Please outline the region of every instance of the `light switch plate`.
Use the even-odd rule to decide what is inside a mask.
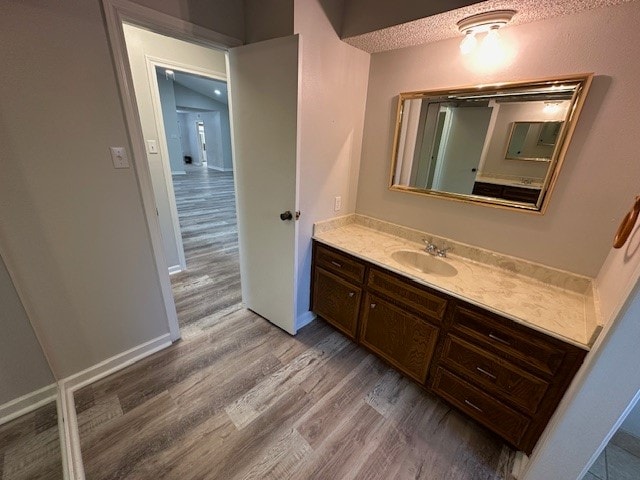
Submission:
[[[158,152],[157,141],[155,140],[147,140],[147,152],[150,154],[157,154]]]
[[[341,210],[342,206],[342,201],[341,196],[336,196],[334,200],[334,211],[338,211]]]
[[[130,166],[127,155],[126,149],[123,147],[110,147],[110,151],[114,168],[118,169],[129,168]]]

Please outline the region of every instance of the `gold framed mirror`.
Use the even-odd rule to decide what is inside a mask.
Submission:
[[[585,98],[592,80],[592,74],[580,74],[548,79],[400,93],[393,146],[389,189],[397,191],[442,197],[455,200],[540,213],[544,213],[560,170]]]

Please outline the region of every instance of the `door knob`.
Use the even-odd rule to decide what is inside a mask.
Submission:
[[[293,215],[291,211],[286,211],[280,214],[280,219],[283,221],[291,220],[293,219]]]

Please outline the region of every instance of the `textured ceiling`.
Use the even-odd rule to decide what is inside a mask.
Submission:
[[[433,42],[444,39],[461,36],[456,26],[456,22],[471,15],[497,9],[512,9],[518,12],[509,24],[510,26],[528,23],[548,18],[571,14],[590,9],[626,3],[637,0],[490,0],[406,23],[364,34],[342,39],[347,43],[367,52],[374,53]]]

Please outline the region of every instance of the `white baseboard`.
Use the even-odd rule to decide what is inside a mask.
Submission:
[[[186,175],[186,171],[171,171],[171,174],[174,175]]]
[[[517,480],[520,479],[526,465],[529,459],[527,455],[523,452],[517,450],[514,460],[512,470],[512,477]]]
[[[74,480],[84,480],[84,474],[74,397],[74,392],[90,384],[108,376],[171,345],[170,333],[168,333],[114,356],[87,369],[64,379],[59,382],[60,390],[60,409],[64,418],[62,435],[64,442],[63,463],[67,469],[64,477]]]
[[[184,270],[183,269],[181,265],[173,265],[175,266],[170,266],[168,269],[169,275],[172,275],[180,272]]]
[[[316,314],[311,311],[307,311],[296,318],[296,331],[302,328],[312,322],[316,318]]]
[[[51,402],[56,400],[58,393],[58,385],[55,383],[17,398],[0,406],[0,426],[21,416],[31,412]]]
[[[208,168],[216,171],[225,172],[230,172],[234,170],[231,168],[227,168],[216,166],[208,166]]]

